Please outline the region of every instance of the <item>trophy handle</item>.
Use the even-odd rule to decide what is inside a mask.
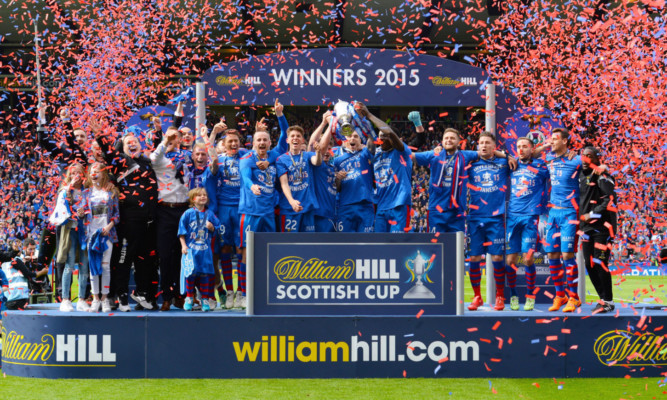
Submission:
[[[407,261],[406,259],[405,265],[406,269],[410,272],[411,276],[405,283],[411,282],[415,280],[414,264],[414,260],[412,260],[408,259]],[[413,265],[412,266],[410,265],[411,261]]]

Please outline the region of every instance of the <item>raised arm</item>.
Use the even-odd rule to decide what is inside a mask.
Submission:
[[[288,122],[283,113],[284,106],[276,98],[274,106],[274,110],[278,119],[278,121],[281,133],[275,148],[280,155],[288,151],[287,137],[287,130],[289,126]]]
[[[322,149],[322,145],[321,138],[325,128],[330,121],[331,115],[332,115],[331,111],[326,111],[323,115],[321,124],[317,127],[310,137],[308,145],[308,151],[314,151],[314,144],[319,141],[320,143],[320,149]],[[328,146],[328,141],[327,144]]]
[[[215,125],[211,131],[210,135],[207,134],[208,130],[206,126],[202,126],[200,130],[200,134],[203,139],[207,149],[209,160],[209,167],[212,175],[216,175],[218,171],[219,167],[218,157],[214,146],[215,138],[218,132],[222,132],[227,128],[225,124],[221,122]]]
[[[388,124],[377,117],[371,113],[363,103],[358,103],[360,108],[358,112],[367,118],[381,131],[386,134],[388,134],[389,139],[392,143],[393,148],[401,152],[405,151],[404,144],[396,134],[389,126]],[[367,144],[372,153],[374,152],[374,145],[371,149],[370,143],[373,143],[369,138]]]
[[[421,134],[425,131],[424,126],[423,128],[420,116],[420,115],[418,111],[413,111],[408,114],[408,120],[410,120],[415,126],[416,132]]]
[[[311,157],[310,161],[312,165],[316,166],[320,166],[322,163],[322,159],[323,155],[320,146],[321,148],[320,142],[315,143],[315,154]]]
[[[331,112],[328,111],[325,115],[325,119],[327,119],[329,124],[324,134],[319,142],[319,151],[322,156],[329,151],[330,141],[331,143],[331,138],[333,134],[333,130],[332,117]],[[330,115],[326,118],[327,113]]]
[[[178,134],[178,132],[174,130],[168,130],[167,135],[164,136],[161,141],[155,149],[149,156],[151,163],[154,167],[161,167],[167,164],[166,149],[170,141],[174,140]]]
[[[173,117],[172,124],[178,128],[182,125],[182,123],[184,116],[184,112],[183,101],[178,101],[176,109]]]
[[[72,154],[70,149],[59,146],[58,145],[55,139],[55,129],[53,129],[49,132],[44,125],[40,124],[37,130],[37,137],[39,145],[48,152],[52,159],[56,159],[59,158],[65,162],[69,162]],[[70,146],[74,143],[73,136],[72,127],[69,116],[69,112],[66,108],[62,108],[59,113],[61,121],[63,124],[66,132],[65,135],[66,143]]]

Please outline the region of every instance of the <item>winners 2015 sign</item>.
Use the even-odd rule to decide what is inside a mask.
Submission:
[[[211,105],[273,105],[277,97],[286,105],[322,105],[335,104],[339,99],[347,101],[358,100],[374,106],[448,106],[452,107],[485,106],[484,87],[489,75],[483,69],[466,64],[432,56],[392,50],[357,48],[328,48],[289,51],[270,54],[213,66],[201,77],[206,86],[206,104]],[[498,105],[510,104],[504,101],[504,94],[499,93]]]
[[[249,313],[264,315],[414,315],[423,310],[430,315],[451,315],[456,313],[456,235],[405,234],[254,234],[251,252],[253,269],[249,285],[251,302]]]

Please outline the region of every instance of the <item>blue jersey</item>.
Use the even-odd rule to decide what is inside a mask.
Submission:
[[[514,214],[531,215],[539,215],[543,213],[545,205],[543,201],[544,195],[547,189],[547,183],[549,176],[549,172],[544,162],[539,159],[532,159],[526,163],[518,161],[517,169],[511,173],[511,194],[509,202],[509,212]]]
[[[209,210],[200,211],[195,208],[189,208],[181,217],[179,222],[178,235],[184,237],[188,248],[188,252],[192,252],[195,273],[214,274],[213,259],[213,253],[211,248],[212,238],[219,227],[220,223],[214,213]],[[210,222],[214,227],[213,232],[206,228],[206,222]]]
[[[279,178],[286,174],[291,192],[292,196],[295,200],[299,201],[303,209],[300,213],[305,213],[316,209],[318,205],[314,190],[313,169],[311,158],[316,154],[313,152],[302,152],[296,157],[289,152],[278,157],[276,163],[277,173]],[[280,193],[279,205],[282,214],[295,214],[292,207],[282,191]]]
[[[577,156],[570,160],[564,155],[558,157],[553,153],[547,154],[547,161],[550,177],[551,186],[550,203],[552,206],[564,208],[575,208],[574,204],[579,205],[579,176],[582,166],[581,156]]]
[[[314,188],[316,197],[319,207],[315,209],[315,215],[325,217],[331,217],[335,216],[335,208],[337,191],[335,181],[335,172],[332,158],[327,164],[324,160],[320,166],[313,166]]]
[[[241,178],[239,170],[239,160],[249,152],[245,149],[239,149],[236,155],[230,156],[223,154],[218,157],[219,168],[218,172],[215,176],[216,184],[216,203],[220,206],[238,206],[240,199]]]
[[[1,268],[0,270],[0,288],[1,290],[3,286],[7,286],[10,284],[9,283],[5,274],[3,270]],[[5,294],[4,289],[1,295],[0,293],[0,303],[5,302],[6,297]]]
[[[354,153],[343,147],[337,150],[337,155],[334,160],[335,172],[344,171],[348,174],[341,180],[341,190],[339,196],[339,205],[355,204],[364,201],[373,202],[373,172],[372,155],[366,147],[361,150]]]
[[[479,160],[471,164],[469,175],[470,196],[469,197],[469,217],[490,217],[505,214],[505,195],[507,191],[507,181],[509,170],[507,159],[501,158],[494,158],[487,160],[480,158]]]
[[[204,181],[212,178],[211,170],[207,167],[202,169],[192,166],[190,173],[190,178],[188,188],[190,190],[197,188],[204,187]]]
[[[217,212],[216,194],[217,190],[217,180],[211,172],[210,167],[207,167],[203,169],[194,168],[191,172],[188,189],[191,190],[195,188],[205,188],[209,201],[209,208],[213,213]]]
[[[376,197],[377,210],[387,210],[395,208],[399,206],[412,204],[412,161],[410,156],[413,152],[405,145],[403,152],[393,149],[387,152],[378,147],[374,159],[374,172],[376,187]]]
[[[259,169],[256,164],[259,160],[254,149],[239,161],[241,176],[241,188],[239,208],[239,213],[259,216],[273,214],[275,203],[275,185],[277,174],[277,170],[275,164],[278,154],[276,151],[269,151],[265,160],[269,160],[269,167],[264,170]],[[261,193],[258,197],[251,191],[251,187],[256,184],[259,186]]]
[[[467,196],[466,176],[465,167],[470,163],[479,160],[478,152],[474,151],[460,150],[449,156],[445,150],[436,155],[433,151],[414,153],[416,163],[420,166],[429,166],[430,170],[429,195],[429,211],[438,211],[452,209],[460,209],[465,203]]]

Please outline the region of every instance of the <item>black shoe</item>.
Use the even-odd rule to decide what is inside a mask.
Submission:
[[[613,302],[609,302],[605,301],[604,306],[606,308],[607,312],[613,312],[615,310],[615,306]]]
[[[606,312],[604,308],[604,302],[598,302],[592,311],[592,314],[604,313]]]
[[[600,301],[595,307],[592,312],[592,314],[595,314],[613,312],[615,309],[615,305],[612,303],[604,301]]]

